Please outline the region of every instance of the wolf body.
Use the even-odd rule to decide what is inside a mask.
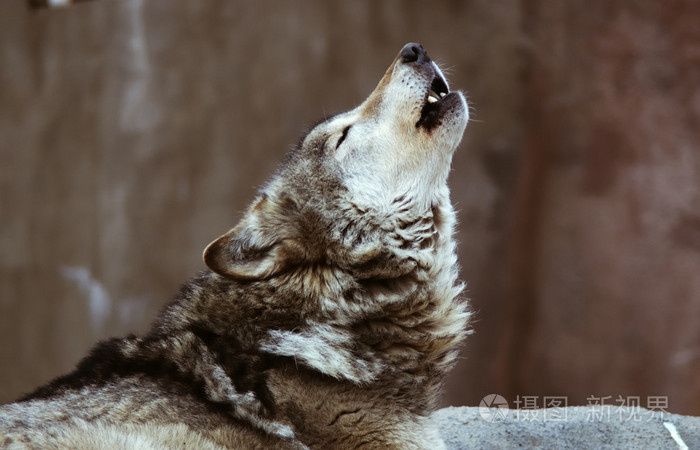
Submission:
[[[331,117],[311,129],[254,201],[239,224],[207,247],[203,259],[210,270],[187,283],[158,317],[148,334],[108,340],[97,345],[73,372],[0,409],[0,446],[12,448],[38,447],[143,448],[179,447],[227,448],[441,448],[442,442],[428,415],[436,408],[443,378],[454,362],[470,316],[463,300],[452,236],[455,219],[446,182],[452,157],[469,119],[465,96],[449,89],[442,73],[419,44],[405,45],[369,98],[354,110]]]

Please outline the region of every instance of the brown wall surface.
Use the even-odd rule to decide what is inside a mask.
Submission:
[[[624,398],[666,396],[670,412],[700,414],[700,202],[700,3],[680,0],[595,1],[487,0],[433,2],[409,1],[278,1],[100,0],[57,10],[29,11],[22,0],[0,1],[0,402],[7,401],[72,368],[98,338],[143,331],[180,284],[202,268],[201,249],[232,225],[306,125],[325,115],[353,107],[366,98],[404,42],[420,41],[447,70],[452,86],[465,90],[474,110],[463,144],[456,154],[450,183],[460,220],[458,234],[462,272],[477,317],[460,362],[449,381],[445,403],[475,405],[487,394],[499,393],[512,402],[519,396],[566,396],[569,404],[584,404],[592,397]]]

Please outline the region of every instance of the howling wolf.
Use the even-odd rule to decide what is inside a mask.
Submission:
[[[453,234],[455,219],[446,182],[453,153],[460,142],[469,117],[464,95],[449,89],[445,77],[420,44],[409,43],[400,52],[372,94],[358,108],[332,117],[310,129],[251,205],[239,224],[205,248],[204,261],[210,270],[185,284],[144,336],[128,336],[99,343],[73,372],[0,409],[0,447],[186,448],[440,448],[444,446],[428,415],[436,408],[444,376],[453,365],[470,316],[461,295]]]

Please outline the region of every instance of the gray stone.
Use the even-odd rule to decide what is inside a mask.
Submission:
[[[592,406],[526,410],[508,409],[501,410],[503,417],[490,416],[486,410],[486,418],[482,417],[479,407],[448,407],[435,412],[433,417],[439,427],[448,449],[503,449],[528,448],[561,449],[565,448],[586,449],[677,449],[681,448],[700,449],[700,417],[696,417],[657,412],[642,408],[633,409],[592,405]],[[675,441],[671,430],[675,431],[680,441]]]

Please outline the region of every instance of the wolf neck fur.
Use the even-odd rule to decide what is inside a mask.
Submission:
[[[191,285],[185,296],[189,300],[173,304],[179,311],[172,315],[166,311],[159,329],[190,327],[192,323],[171,323],[169,318],[197,317],[198,325],[217,335],[238,341],[235,346],[251,352],[262,351],[272,356],[292,358],[294,363],[343,382],[365,385],[376,383],[401,383],[403,378],[412,380],[417,395],[435,396],[443,374],[453,365],[468,317],[464,304],[455,300],[463,289],[457,278],[455,247],[452,237],[455,218],[448,198],[443,199],[422,214],[407,206],[404,214],[391,214],[393,223],[369,213],[361,216],[375,227],[385,229],[373,239],[366,235],[348,249],[347,259],[355,262],[355,266],[344,260],[342,268],[332,262],[303,265],[271,279],[240,283],[210,273]],[[209,292],[227,291],[228,302],[215,308],[197,306],[198,302],[212,302]],[[352,224],[338,224],[349,236],[354,233]],[[204,321],[198,311],[217,311]],[[192,314],[182,313],[181,308],[192,310]],[[353,240],[345,236],[347,244],[353,244]],[[382,274],[388,264],[392,270]]]

